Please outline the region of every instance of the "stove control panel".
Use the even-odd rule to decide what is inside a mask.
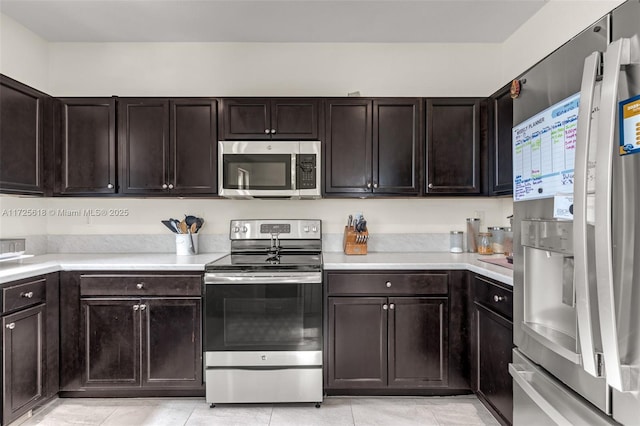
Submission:
[[[250,240],[270,239],[277,236],[280,239],[321,239],[321,220],[293,220],[289,219],[285,220],[270,219],[266,220],[232,220],[230,226],[230,240]]]

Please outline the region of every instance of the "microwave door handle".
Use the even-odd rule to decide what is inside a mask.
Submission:
[[[237,185],[239,190],[248,189],[249,187],[249,174],[248,170],[242,168],[238,168],[237,171]]]
[[[297,176],[298,160],[297,153],[296,155],[295,153],[291,155],[291,189],[296,191],[297,187]]]
[[[604,56],[604,68],[601,94],[600,117],[596,165],[595,232],[597,283],[598,300],[602,341],[607,384],[620,392],[637,390],[638,368],[622,364],[619,343],[619,333],[617,319],[619,314],[617,310],[622,307],[616,305],[613,270],[613,232],[612,228],[613,158],[617,150],[615,144],[616,115],[618,104],[618,91],[621,67],[631,63],[631,44],[629,39],[622,38],[610,44]],[[629,297],[625,303],[631,302]]]
[[[581,85],[575,160],[574,209],[574,238],[575,288],[578,332],[580,337],[580,348],[584,370],[589,374],[595,377],[600,377],[598,366],[596,362],[593,327],[592,309],[591,302],[593,295],[590,294],[587,237],[587,176],[592,123],[592,111],[594,107],[594,94],[596,90],[596,79],[601,60],[601,52],[594,52],[585,59]]]

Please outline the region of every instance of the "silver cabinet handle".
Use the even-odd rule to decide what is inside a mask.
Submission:
[[[433,188],[433,184],[431,183],[429,183],[428,186],[428,188],[432,189]]]
[[[390,288],[392,284],[390,281],[386,281],[385,285],[386,285],[387,288]]]
[[[367,188],[371,188],[371,182],[368,182],[367,184]]]
[[[133,305],[133,310],[136,311],[140,308],[140,305],[136,304],[137,305]]]
[[[269,134],[270,133],[270,129],[265,129],[265,134]]]
[[[395,309],[395,304],[393,303],[392,302],[389,306],[390,309],[393,310]]]
[[[139,290],[144,288],[144,282],[139,282],[141,283],[136,284],[136,288],[139,289]]]
[[[21,297],[26,298],[28,299],[33,298],[33,292],[24,292],[20,294]]]
[[[13,330],[15,327],[15,323],[10,323],[6,325],[6,328],[10,330]]]
[[[168,187],[168,189],[173,189],[174,187],[174,185],[173,184],[169,184]]]
[[[497,295],[494,295],[493,298],[494,302],[500,302],[506,299],[505,298],[505,297]]]
[[[162,187],[162,189],[167,189],[168,187],[168,185],[167,184],[163,184]]]
[[[387,310],[388,309],[388,305],[387,304],[383,304],[382,308],[383,310]]]
[[[276,132],[276,130],[275,129],[271,129],[270,132],[271,134],[275,134]]]
[[[141,304],[140,306],[140,310],[142,311],[146,310],[147,307],[146,304]]]
[[[109,183],[107,186],[108,189],[113,189],[113,184]]]
[[[373,187],[376,188],[378,188],[378,184],[376,183],[374,183]]]

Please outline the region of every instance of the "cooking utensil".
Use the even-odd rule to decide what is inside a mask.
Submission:
[[[180,222],[176,219],[170,218],[169,220],[173,228],[175,233],[181,233],[179,225]]]
[[[188,228],[186,223],[184,220],[179,222],[179,228],[181,233],[184,234],[188,233]]]
[[[177,233],[177,230],[173,225],[171,221],[172,220],[162,220],[161,223],[174,233]]]
[[[185,219],[183,220],[187,223],[185,224],[190,227],[194,222],[195,224],[198,218],[192,215],[185,215]]]
[[[192,234],[197,232],[197,223],[195,222],[193,222],[189,228],[189,232]]]
[[[188,227],[188,232],[190,243],[190,248],[189,246],[190,252],[191,254],[195,254],[195,250],[193,240],[193,235],[191,231],[191,227]],[[184,222],[182,223],[185,223],[185,227],[186,227],[186,223]],[[195,225],[195,222],[194,223]]]
[[[204,223],[204,219],[200,218],[196,218],[196,230],[195,232],[197,233],[203,225]]]

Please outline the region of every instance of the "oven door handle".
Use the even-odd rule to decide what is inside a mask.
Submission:
[[[322,284],[322,272],[297,273],[275,273],[271,272],[267,273],[232,273],[220,272],[218,273],[206,273],[204,279],[204,284],[317,284]]]

